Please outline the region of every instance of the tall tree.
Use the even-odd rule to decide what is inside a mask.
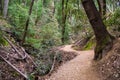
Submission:
[[[23,45],[24,44],[27,33],[29,24],[31,13],[32,15],[32,10],[34,3],[35,0],[32,0],[30,5],[29,14],[28,18],[27,19],[25,27],[23,36],[21,44]]]
[[[65,0],[62,0],[62,36],[61,40],[64,45],[65,41],[65,29],[66,25],[67,13],[68,0],[66,0],[66,3]]]
[[[2,0],[0,0],[0,12],[2,15],[2,9],[3,11],[2,4]]]
[[[3,13],[3,17],[6,18],[7,16],[8,8],[9,0],[4,0],[4,6]]]
[[[97,0],[99,8],[100,15],[103,17],[105,16],[106,12],[106,0]]]
[[[84,8],[90,23],[92,26],[92,28],[94,31],[96,39],[96,44],[95,51],[94,60],[98,60],[102,58],[102,57],[106,52],[105,53],[106,49],[105,51],[106,48],[108,52],[110,50],[112,46],[113,40],[111,36],[108,32],[104,24],[98,11],[97,10],[97,9],[93,1],[94,0],[81,0],[82,2],[82,4]]]

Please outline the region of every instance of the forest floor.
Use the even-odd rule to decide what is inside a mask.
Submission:
[[[71,47],[73,45],[68,45],[57,47],[58,52],[62,52],[60,53],[62,56],[62,61],[61,63],[57,63],[56,61],[55,68],[50,75],[42,76],[38,76],[39,79],[37,80],[120,80],[120,48],[120,39],[117,41],[116,41],[113,47],[109,53],[108,53],[109,55],[107,56],[102,60],[97,63],[94,60],[93,62],[94,51],[92,50],[83,51],[79,51],[75,50]],[[0,70],[0,77],[2,77],[0,80],[23,80],[23,79],[19,74],[14,71],[16,70],[10,69],[12,68],[1,61]],[[1,71],[4,74],[2,75],[1,75]],[[57,68],[56,66],[57,64]]]
[[[78,54],[78,56],[62,65],[63,66],[60,66],[56,72],[51,75],[49,79],[45,79],[48,80],[101,80],[99,76],[98,78],[98,75],[94,69],[92,65],[94,52],[93,50],[83,51],[77,51],[72,49],[71,46],[72,45],[66,45],[63,47],[59,49],[66,52],[73,52]]]

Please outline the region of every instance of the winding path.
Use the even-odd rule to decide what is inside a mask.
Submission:
[[[94,52],[93,50],[85,51],[77,51],[72,49],[71,46],[72,45],[67,45],[64,47],[59,49],[67,52],[75,52],[79,55],[70,61],[64,64],[59,68],[57,72],[52,74],[50,78],[46,80],[101,80],[96,73],[97,72],[93,70],[92,65],[92,61],[94,53]]]

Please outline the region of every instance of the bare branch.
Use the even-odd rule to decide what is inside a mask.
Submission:
[[[20,74],[25,78],[28,79],[27,75],[24,74],[13,65],[7,60],[3,57],[0,55],[1,58],[7,63]]]

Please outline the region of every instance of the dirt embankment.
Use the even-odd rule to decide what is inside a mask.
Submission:
[[[117,40],[116,40],[113,47],[106,57],[104,58],[96,64],[96,68],[97,70],[100,74],[103,79],[101,80],[120,80],[120,39],[119,39]]]
[[[77,51],[72,49],[71,46],[72,45],[65,45],[64,47],[60,47],[58,51],[62,51],[62,65],[60,62],[60,66],[58,63],[57,65],[61,67],[57,67],[51,75],[44,78],[42,80],[116,80],[120,80],[120,62],[119,64],[120,60],[120,40],[117,40],[114,45],[110,52],[109,52],[107,56],[100,61],[96,63],[97,62],[93,62],[94,51],[93,50],[83,51]],[[39,77],[39,80],[41,80],[41,79],[40,78],[42,77]],[[10,73],[10,71],[7,72]],[[21,80],[19,79],[18,79],[16,80]],[[95,64],[94,66],[92,65]],[[5,76],[7,76],[6,74]]]

